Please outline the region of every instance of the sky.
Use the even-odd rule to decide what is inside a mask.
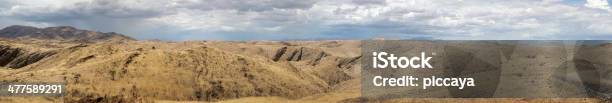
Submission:
[[[0,28],[12,25],[23,25],[39,27],[62,26],[72,26],[83,29],[105,32],[118,32],[142,40],[148,40],[152,39],[178,41],[191,40],[296,40],[365,39],[381,38],[390,39],[433,39],[456,40],[603,40],[612,40],[612,10],[609,5],[610,0],[464,0],[1,0],[0,5]]]

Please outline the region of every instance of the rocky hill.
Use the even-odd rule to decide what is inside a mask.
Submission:
[[[335,41],[318,42],[288,42],[266,41],[239,42],[211,41],[166,42],[158,41],[132,41],[128,36],[125,42],[105,42],[110,39],[124,37],[119,34],[112,34],[80,30],[70,27],[51,27],[42,29],[23,26],[12,26],[1,30],[2,37],[15,39],[0,39],[0,82],[67,82],[68,90],[67,96],[39,99],[27,97],[6,98],[0,97],[0,102],[22,102],[24,98],[31,102],[139,102],[162,101],[221,101],[249,97],[276,97],[290,99],[297,99],[325,93],[333,92],[338,85],[348,81],[356,84],[358,65],[358,41],[344,43]],[[96,43],[66,42],[66,41],[97,41]],[[34,40],[20,40],[22,39],[36,39]],[[357,96],[353,92],[351,97]],[[354,84],[350,86],[359,86]]]
[[[68,82],[68,93],[64,97],[40,99],[44,102],[142,102],[163,100],[180,101],[217,101],[248,97],[279,97],[291,99],[296,99],[334,91],[335,86],[349,80],[356,79],[351,72],[356,69],[358,57],[338,56],[321,48],[315,48],[305,45],[287,45],[276,42],[216,42],[200,41],[175,43],[171,42],[147,41],[133,41],[118,43],[73,44],[57,45],[45,45],[48,43],[36,43],[20,41],[0,40],[0,66],[6,69],[0,69],[0,82]],[[17,102],[19,98],[6,98],[3,100]],[[230,48],[224,48],[228,45],[241,45],[240,47]],[[312,42],[317,44],[308,43],[308,45],[318,45],[318,42]]]
[[[81,30],[73,27],[67,26],[50,27],[44,28],[38,28],[29,26],[13,25],[0,30],[0,38],[21,39],[31,39],[52,40],[71,41],[88,42],[111,41],[115,41],[134,40],[133,38],[126,36],[122,34],[111,32],[106,33],[86,30]]]

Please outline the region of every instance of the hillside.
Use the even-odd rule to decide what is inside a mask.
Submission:
[[[60,98],[51,98],[51,101],[78,102],[105,101],[109,102],[126,101],[142,101],[165,100],[188,101],[215,101],[246,97],[275,96],[291,99],[295,99],[331,91],[335,85],[353,78],[348,73],[355,63],[354,57],[338,57],[318,49],[302,46],[268,45],[249,48],[253,49],[262,49],[263,54],[271,53],[280,56],[248,55],[248,52],[235,52],[228,49],[217,48],[225,44],[220,42],[187,42],[179,43],[139,41],[120,43],[75,44],[57,48],[48,48],[48,50],[31,50],[26,48],[43,48],[45,47],[24,46],[22,42],[4,41],[1,55],[5,57],[1,61],[11,61],[7,64],[15,64],[12,62],[22,62],[21,58],[34,58],[25,60],[28,62],[17,67],[10,65],[2,65],[8,69],[0,70],[1,81],[6,82],[67,82],[69,91],[67,96]],[[276,60],[272,58],[282,58],[282,60]],[[17,56],[4,56],[17,54]]]
[[[67,42],[46,42],[7,40],[0,39],[2,49],[0,55],[4,57],[1,61],[10,61],[6,64],[16,64],[27,61],[19,67],[13,67],[5,64],[0,67],[0,82],[68,82],[68,94],[63,97],[0,97],[0,102],[40,102],[44,103],[59,102],[158,102],[165,103],[198,102],[226,102],[231,103],[254,102],[294,102],[301,103],[326,102],[476,102],[602,102],[597,99],[582,98],[560,99],[535,99],[513,98],[479,99],[461,99],[401,98],[386,100],[369,100],[361,98],[360,64],[359,49],[361,43],[357,41],[252,41],[233,42],[229,41],[192,41],[180,42],[138,41],[84,44]],[[531,54],[512,54],[511,58],[518,58],[516,63],[540,61],[547,61],[551,58],[532,58],[524,55],[554,55],[545,51],[536,51]],[[529,65],[521,68],[537,68],[539,65]],[[532,50],[527,47],[521,47],[517,50]],[[551,73],[536,71],[544,76]],[[511,88],[511,85],[504,85],[499,88]],[[19,58],[40,58],[40,60],[30,59],[16,59]],[[558,64],[547,64],[546,66],[555,66]],[[509,64],[504,67],[515,67]],[[5,56],[9,54],[17,56]],[[515,75],[506,73],[504,75]]]
[[[87,42],[110,41],[134,40],[133,38],[126,36],[122,34],[111,32],[106,33],[93,31],[76,29],[76,28],[68,26],[49,27],[45,28],[39,28],[28,26],[13,25],[0,30],[0,38],[19,39],[29,39],[52,40],[72,41]]]
[[[361,97],[361,41],[354,40],[300,41],[193,41],[175,42],[153,41],[137,41],[120,34],[95,32],[67,27],[60,27],[38,28],[22,26],[11,26],[0,31],[0,83],[21,82],[67,82],[68,91],[66,95],[61,97],[0,97],[0,102],[19,103],[25,102],[38,103],[52,103],[61,102],[74,103],[93,102],[110,103],[157,102],[167,103],[184,102],[225,102],[232,103],[255,102],[293,102],[302,103],[325,102],[486,102],[602,102],[597,99],[588,98],[550,99],[497,98],[493,99],[469,99],[447,98],[442,99],[420,98],[400,98],[384,100],[368,100]],[[552,68],[561,65],[556,63],[542,64],[546,62],[555,61],[560,54],[551,52],[560,51],[556,49],[534,49],[530,46],[522,46],[515,49],[528,54],[520,54],[504,55],[504,58],[516,58],[510,63],[499,66],[503,68],[518,69]],[[528,72],[543,76],[548,76],[554,73],[542,70]],[[591,50],[601,52],[608,52],[610,45],[608,44]],[[513,71],[505,71],[502,75],[509,75],[513,78],[524,78]],[[512,89],[517,83],[500,85],[498,89]],[[531,55],[542,55],[537,59]],[[600,58],[611,57],[605,55]]]

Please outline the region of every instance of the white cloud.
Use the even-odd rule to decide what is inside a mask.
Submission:
[[[607,0],[585,0],[588,2],[584,5],[587,7],[600,9],[609,10],[610,10],[610,8]]]
[[[144,1],[138,0],[99,0],[51,1],[45,0],[40,3],[36,1],[15,1],[0,6],[0,21],[16,21],[10,23],[58,25],[67,25],[133,34],[156,37],[162,34],[180,36],[184,34],[197,35],[204,37],[222,37],[226,35],[233,35],[230,39],[238,34],[248,37],[260,35],[271,35],[292,38],[325,38],[348,39],[365,39],[383,35],[395,37],[406,37],[410,38],[414,35],[443,39],[577,39],[606,36],[612,39],[612,22],[610,9],[606,0],[588,0],[584,6],[597,9],[586,9],[577,5],[568,4],[561,0],[544,0],[540,1],[528,0],[495,1],[483,0],[332,0],[302,0],[298,1],[282,0],[151,0]],[[605,9],[609,11],[603,11],[598,9]]]

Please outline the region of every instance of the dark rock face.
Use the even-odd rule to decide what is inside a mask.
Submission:
[[[30,53],[22,49],[18,48],[13,48],[9,46],[6,46],[0,45],[0,66],[2,66],[12,68],[20,68],[36,62],[44,58],[52,55],[56,53],[57,52],[52,51],[40,52],[34,52]]]
[[[283,48],[278,49],[274,56],[272,57],[273,61],[299,61],[306,60],[311,62],[311,64],[315,65],[323,58],[329,55],[321,50],[319,50],[303,47],[281,47]]]
[[[23,55],[20,56],[16,58],[11,62],[6,65],[6,67],[13,68],[20,68],[26,66],[30,64],[32,64],[44,58],[52,55],[56,53],[57,52],[51,51],[47,51],[49,52],[36,52]]]
[[[46,39],[60,40],[83,41],[92,42],[106,40],[134,40],[134,39],[121,34],[116,33],[112,32],[107,33],[99,32],[84,30],[80,30],[73,27],[67,26],[50,27],[44,28],[40,28],[25,26],[13,25],[15,26],[10,26],[0,30],[0,37],[7,38],[26,38],[41,39],[48,40]]]
[[[0,45],[0,66],[4,66],[9,63],[20,55],[22,55],[22,50],[20,49],[15,48],[11,48],[8,46],[4,46]]]
[[[351,79],[351,76],[344,72],[344,70],[352,67],[356,63],[360,60],[361,57],[346,58],[342,57],[337,57],[329,54],[323,51],[323,50],[305,47],[299,46],[284,46],[286,47],[279,48],[276,52],[271,58],[274,62],[303,62],[308,65],[313,66],[313,70],[315,75],[322,79],[326,81],[327,84],[331,85],[335,85],[343,81]],[[283,45],[288,45],[287,43]],[[292,63],[288,65],[293,65]]]

